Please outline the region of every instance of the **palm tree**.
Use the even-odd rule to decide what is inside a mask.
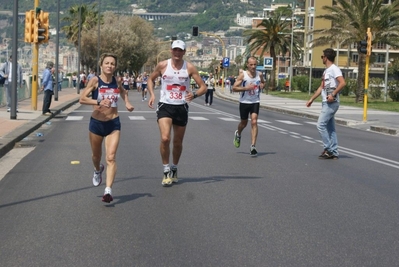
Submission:
[[[269,89],[274,90],[276,87],[276,59],[279,54],[286,55],[289,50],[291,55],[297,59],[302,51],[299,45],[299,37],[292,33],[292,10],[287,14],[287,9],[277,10],[272,17],[263,20],[257,27],[259,29],[252,29],[244,31],[243,35],[248,38],[247,42],[249,45],[249,50],[252,55],[260,51],[262,58],[265,52],[269,52],[271,57],[273,58],[272,72],[270,78]],[[291,52],[291,38],[293,38],[293,51]]]
[[[81,31],[86,31],[92,29],[97,26],[98,20],[98,10],[96,7],[96,3],[90,5],[84,4],[71,6],[68,12],[69,16],[62,18],[62,21],[67,23],[68,25],[64,26],[61,30],[66,33],[67,39],[77,47],[78,46],[79,24],[80,21],[81,25]],[[102,18],[100,14],[100,22]]]
[[[335,0],[336,5],[332,6],[323,6],[322,8],[328,12],[326,14],[317,16],[317,18],[321,18],[332,22],[332,27],[329,29],[317,30],[311,31],[321,37],[314,39],[313,46],[319,46],[329,44],[340,41],[348,46],[361,40],[365,40],[367,29],[370,28],[373,35],[372,43],[376,43],[381,42],[395,47],[399,46],[399,1],[395,1],[390,5],[386,5],[384,0]],[[356,102],[360,102],[363,100],[364,90],[365,69],[366,55],[359,53],[358,76],[358,86],[356,92]]]

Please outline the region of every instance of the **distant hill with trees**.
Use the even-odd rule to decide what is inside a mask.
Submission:
[[[161,12],[168,13],[191,12],[198,12],[197,16],[178,17],[174,17],[160,21],[153,21],[154,29],[162,28],[161,32],[155,31],[158,36],[174,35],[179,32],[190,32],[193,25],[199,26],[201,31],[211,31],[226,30],[231,26],[235,26],[234,19],[238,14],[250,16],[257,16],[261,14],[264,8],[271,5],[271,3],[285,3],[289,4],[293,1],[285,0],[250,0],[246,3],[236,0],[225,0],[221,1],[207,0],[129,0],[99,0],[95,1],[89,0],[84,1],[80,0],[72,0],[68,1],[60,1],[61,19],[65,13],[71,6],[83,3],[88,5],[93,3],[96,4],[100,3],[101,12],[110,11],[115,11],[119,13],[128,13],[132,11],[132,4],[140,8],[144,9],[148,12]],[[57,1],[49,0],[40,0],[39,5],[41,9],[50,13],[50,25],[54,28],[57,8]],[[19,12],[23,12],[33,9],[34,1],[19,1]],[[13,1],[0,1],[0,11],[13,11]],[[10,35],[10,27],[0,29],[0,37],[5,32]],[[0,21],[7,20],[7,16],[1,14]],[[21,23],[19,32],[23,33],[23,26]],[[12,21],[9,17],[8,25],[12,26]],[[247,14],[248,10],[251,13]],[[61,22],[61,27],[64,26]]]

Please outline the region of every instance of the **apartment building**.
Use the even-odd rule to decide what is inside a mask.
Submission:
[[[335,0],[325,0],[321,1],[313,0],[298,0],[294,8],[293,18],[294,22],[292,31],[294,35],[301,35],[303,42],[303,56],[299,59],[292,61],[293,71],[293,75],[303,74],[307,75],[311,72],[313,77],[320,78],[324,70],[324,66],[320,58],[322,51],[331,45],[312,47],[312,41],[320,36],[312,34],[312,30],[323,29],[331,27],[331,21],[324,20],[316,17],[326,12],[322,7],[328,5],[333,5]],[[339,40],[331,47],[337,51],[337,55],[335,63],[340,67],[343,72],[345,77],[352,78],[357,78],[358,70],[359,54],[357,50],[358,45],[357,42],[349,45],[344,45]],[[387,47],[387,45],[382,43],[374,43],[372,51],[373,53],[370,61],[369,76],[383,78],[385,74],[385,66],[399,57],[399,50]],[[289,73],[290,61],[290,53],[286,55],[280,55],[277,59],[278,73],[280,78],[287,77]],[[263,10],[263,18],[253,18],[252,27],[255,28],[263,19],[268,17],[277,8],[281,6],[287,6],[287,4],[274,4]],[[390,4],[392,0],[385,0],[386,4]],[[271,55],[265,54],[264,58]]]

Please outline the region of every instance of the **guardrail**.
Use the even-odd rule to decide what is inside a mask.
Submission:
[[[31,82],[31,76],[24,76],[22,86],[18,88],[17,93],[18,101],[20,101],[26,99],[31,98],[31,87],[32,89]],[[6,90],[4,85],[0,85],[0,105],[1,107],[6,106],[7,102]],[[70,87],[70,79],[68,78],[64,78],[62,82],[62,88],[65,88]],[[42,94],[41,90],[38,90],[38,96],[41,92]],[[57,87],[55,86],[54,90],[57,90]],[[39,87],[37,88],[40,88],[40,79],[39,82]]]

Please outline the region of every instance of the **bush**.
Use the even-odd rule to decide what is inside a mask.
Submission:
[[[356,90],[357,86],[357,80],[355,79],[346,79],[346,86],[341,90],[340,94],[344,95],[342,96],[347,96],[351,94],[352,93],[354,94]]]
[[[388,94],[391,99],[395,102],[399,102],[399,82],[395,80],[396,81],[389,81],[388,84]]]
[[[370,95],[372,99],[380,99],[381,97],[381,93],[383,88],[383,80],[380,78],[371,78],[369,84],[369,91],[368,95]]]
[[[294,76],[292,81],[293,85],[292,86],[293,90],[298,90],[302,92],[309,92],[309,76],[302,75],[300,76]],[[311,83],[311,93],[314,93],[320,85],[321,83],[321,79],[319,78],[312,78]]]

